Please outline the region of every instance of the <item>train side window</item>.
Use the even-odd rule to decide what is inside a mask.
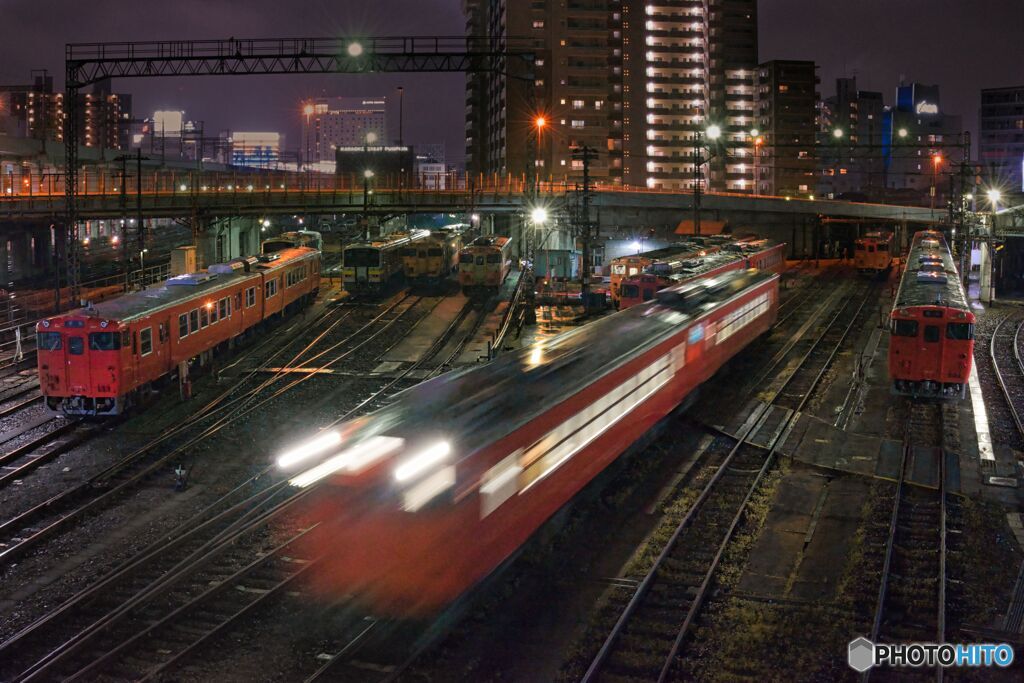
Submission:
[[[960,323],[952,322],[947,324],[946,329],[946,338],[954,340],[970,340],[974,339],[974,324],[970,323]]]
[[[501,263],[502,257],[500,253],[494,254],[488,254],[486,259],[488,263]]]
[[[940,331],[938,325],[926,325],[924,332],[924,341],[929,342],[938,342],[940,339]]]
[[[91,351],[108,351],[120,349],[120,335],[115,332],[94,332],[89,334],[89,346]]]
[[[151,354],[153,350],[152,337],[152,327],[148,327],[141,330],[139,334],[140,342],[140,355],[145,356]]]
[[[235,310],[240,310],[242,307],[241,299],[242,301],[242,296],[241,292],[235,293],[235,299],[234,306]]]
[[[56,351],[63,349],[61,334],[57,332],[37,332],[37,349],[48,351]]]
[[[894,336],[909,337],[916,337],[918,332],[918,321],[895,319],[892,322],[892,329],[891,331]]]
[[[200,328],[205,329],[209,324],[209,310],[206,306],[200,307]]]
[[[182,339],[189,335],[188,318],[187,314],[179,314],[178,320],[179,330],[179,339]]]
[[[198,309],[192,309],[189,313],[189,333],[196,333],[199,329],[199,316]]]
[[[246,298],[246,307],[253,307],[255,304],[255,287],[250,287],[245,290]]]
[[[227,300],[223,298],[218,300],[217,304],[220,318],[223,319],[227,317]]]
[[[460,254],[459,258],[459,262],[465,264],[473,264],[473,255],[469,253],[464,254]]]
[[[76,336],[68,336],[68,350],[71,355],[82,355],[84,351],[84,341],[82,337]]]

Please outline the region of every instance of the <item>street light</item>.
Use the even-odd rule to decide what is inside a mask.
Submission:
[[[990,202],[993,206],[993,209],[997,205],[1001,198],[1001,192],[997,189],[992,189],[988,190],[986,194]]]
[[[354,41],[349,44],[347,48],[347,52],[349,56],[355,58],[359,57],[363,54],[364,50],[362,45],[358,41]]]
[[[721,137],[722,132],[719,126],[713,124],[706,129],[706,133],[707,139],[712,140],[716,140]]]
[[[837,128],[833,130],[833,135],[837,140],[842,138],[844,136],[844,132],[841,128]]]
[[[548,214],[545,208],[541,207],[535,207],[531,212],[531,220],[536,224],[541,224],[545,223],[548,219]]]
[[[905,128],[900,128],[898,131],[898,136],[901,138],[906,138],[908,135],[908,130]]]

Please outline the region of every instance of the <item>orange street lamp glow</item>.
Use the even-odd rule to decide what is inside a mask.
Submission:
[[[933,161],[935,165],[939,165],[942,161],[942,156],[938,154],[937,154],[933,156]]]
[[[543,116],[537,116],[535,119],[535,126],[539,129],[543,129],[546,125],[546,118]]]
[[[314,106],[311,104],[306,104],[304,107],[303,112],[306,116],[311,116],[314,112]]]

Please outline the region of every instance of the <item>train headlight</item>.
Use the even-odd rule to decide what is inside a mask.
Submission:
[[[44,328],[48,328],[50,325],[50,321],[48,320],[44,320],[43,322],[42,320],[42,325]]]
[[[102,328],[106,328],[108,325],[108,321],[105,320],[100,322],[100,327]]]
[[[342,440],[341,431],[331,430],[319,435],[315,438],[280,455],[277,460],[278,468],[288,468],[302,461],[326,451],[340,444]]]

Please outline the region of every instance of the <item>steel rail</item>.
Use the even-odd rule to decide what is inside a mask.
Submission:
[[[1024,419],[1017,407],[1017,403],[1024,399],[1024,394],[1017,399],[1013,395],[1007,383],[1014,380],[1008,380],[1007,375],[1009,371],[1005,368],[1001,368],[997,355],[997,339],[1004,324],[1010,320],[1011,316],[1007,315],[998,322],[990,338],[989,353],[999,387],[1008,407],[1012,419],[1021,438],[1024,439]],[[1015,367],[1015,371],[1019,371],[1020,390],[1024,390],[1024,364],[1022,364],[1018,348],[1018,341],[1021,330],[1024,326],[1024,320],[1022,320],[1009,340]]]

